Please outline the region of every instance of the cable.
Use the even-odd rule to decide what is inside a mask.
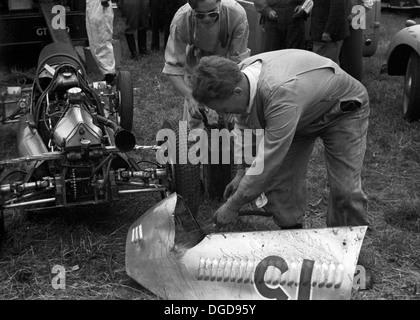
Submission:
[[[103,186],[104,185],[105,187],[107,183],[109,178],[109,173],[111,169],[111,167],[112,161],[116,158],[113,156],[109,161],[107,166],[106,171],[104,174]]]
[[[95,168],[91,174],[90,179],[91,180],[96,173],[98,171],[99,171],[102,166],[103,165],[114,156],[113,155],[112,153],[110,154]]]

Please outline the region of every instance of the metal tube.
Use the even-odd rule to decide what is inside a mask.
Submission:
[[[7,209],[10,208],[23,207],[21,206],[34,205],[44,203],[54,202],[57,200],[54,198],[48,198],[46,199],[36,200],[20,203],[12,204],[3,206],[3,208]]]
[[[154,150],[154,151],[158,150],[163,149],[163,148],[164,147],[155,145],[151,146],[142,146],[136,145],[133,149],[134,152],[138,152],[142,150]]]
[[[65,153],[58,151],[51,152],[42,152],[21,157],[7,160],[0,161],[0,165],[10,165],[20,163],[36,161],[58,160],[59,159],[65,157]],[[159,146],[136,146],[132,149],[136,152],[143,150],[158,150],[162,148]],[[120,151],[117,147],[113,146],[106,146],[104,152],[106,154],[115,153]]]
[[[137,187],[148,187],[156,189],[164,187],[160,184],[156,184],[140,182],[135,181],[125,182],[117,181],[117,185],[123,185]]]
[[[36,192],[32,192],[27,194],[25,194],[19,197],[19,200],[29,198],[36,195],[40,195],[51,190],[51,188],[47,188],[47,189]],[[14,198],[12,199],[7,200],[3,203],[7,204],[12,203],[18,199],[16,198]]]
[[[59,152],[60,151],[57,151],[53,152],[47,152],[35,155],[30,155],[18,158],[14,158],[14,159],[0,161],[0,164],[6,165],[10,165],[20,163],[36,161],[57,160],[63,157],[63,153]]]
[[[141,189],[125,190],[121,190],[117,192],[120,194],[125,194],[138,193],[155,192],[160,191],[164,191],[167,189],[165,188],[151,188],[149,189]]]

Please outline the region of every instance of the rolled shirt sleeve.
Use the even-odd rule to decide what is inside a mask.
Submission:
[[[186,51],[187,43],[182,37],[176,24],[172,24],[170,28],[170,34],[167,43],[165,51],[165,63],[163,73],[171,75],[185,75],[184,67],[186,63]]]
[[[232,36],[232,40],[230,44],[228,53],[227,58],[237,63],[241,62],[241,61],[250,56],[250,50],[248,49],[249,27],[248,21],[245,20],[237,26],[234,31]]]

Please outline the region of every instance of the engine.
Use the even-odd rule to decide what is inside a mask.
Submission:
[[[82,92],[80,88],[75,87],[68,90],[69,104],[67,111],[54,127],[53,134],[53,143],[63,149],[68,150],[80,147],[88,144],[91,146],[101,146],[103,135],[102,131],[98,126],[94,124],[94,119],[90,112],[83,106],[81,94]]]
[[[73,48],[61,43],[44,48],[41,53],[37,71],[39,75],[36,79],[35,103],[32,112],[36,127],[44,144],[53,150],[68,151],[74,151],[88,145],[92,147],[101,147],[104,143],[104,130],[98,122],[98,116],[104,116],[101,106],[102,101],[86,80],[83,66]]]

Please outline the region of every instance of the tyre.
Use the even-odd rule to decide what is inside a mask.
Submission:
[[[420,56],[416,52],[412,52],[409,58],[407,66],[404,84],[403,115],[404,119],[410,122],[420,119]]]
[[[157,141],[158,145],[162,145],[164,142],[168,143],[168,157],[170,161],[166,166],[168,177],[168,188],[170,193],[177,192],[184,200],[194,217],[197,215],[202,199],[200,172],[200,164],[191,164],[188,160],[187,154],[180,154],[179,150],[189,150],[196,143],[194,142],[188,141],[187,137],[184,138],[180,137],[179,122],[174,120],[166,120],[163,124],[161,129],[170,129],[166,131],[167,136],[164,141]],[[170,150],[175,150],[175,159],[171,159]],[[184,159],[188,161],[179,161]],[[187,135],[189,130],[187,128]]]
[[[132,131],[133,121],[133,89],[131,75],[128,71],[120,71],[117,77],[116,89],[118,98],[117,100],[117,104],[115,108],[116,114],[116,123],[124,129],[128,131]]]
[[[226,187],[231,181],[234,176],[232,173],[234,166],[230,165],[233,163],[233,153],[231,153],[230,164],[223,164],[223,146],[222,141],[219,140],[219,158],[217,164],[203,164],[203,182],[205,193],[205,197],[208,197],[210,200],[223,201],[223,195]],[[213,124],[206,127],[209,138],[211,135],[211,130],[215,129],[219,131],[225,128],[225,127],[218,124],[216,125]],[[211,154],[212,143],[216,143],[210,139],[208,144],[209,148],[208,153]],[[233,143],[228,151],[234,150]]]
[[[3,241],[5,237],[6,232],[5,229],[4,215],[3,210],[0,210],[0,250],[3,243]]]

